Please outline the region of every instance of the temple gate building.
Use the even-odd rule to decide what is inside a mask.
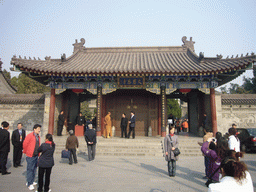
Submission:
[[[243,73],[247,69],[252,67],[256,59],[254,54],[238,57],[239,56],[223,59],[220,54],[213,58],[208,57],[204,57],[203,53],[196,55],[194,49],[194,43],[190,37],[189,42],[186,37],[182,38],[183,46],[157,47],[125,47],[89,48],[85,47],[85,40],[75,41],[73,54],[68,58],[64,53],[60,59],[53,59],[45,56],[45,60],[18,57],[14,55],[11,61],[15,71],[19,71],[42,83],[51,87],[50,101],[45,101],[45,105],[49,107],[44,113],[49,116],[48,129],[48,133],[54,133],[56,128],[55,119],[57,115],[55,111],[57,106],[58,112],[63,109],[69,127],[74,125],[75,119],[80,110],[80,102],[87,101],[93,99],[97,99],[97,135],[99,136],[103,133],[104,125],[104,118],[108,111],[111,112],[113,126],[119,127],[122,113],[130,114],[130,111],[134,111],[136,116],[136,135],[147,136],[150,128],[153,136],[161,135],[165,137],[167,120],[166,107],[166,98],[178,98],[188,103],[188,115],[190,132],[197,134],[205,112],[209,116],[214,134],[217,130],[217,125],[215,97],[215,88],[224,84],[234,79]],[[116,135],[120,135],[120,129],[116,129]]]

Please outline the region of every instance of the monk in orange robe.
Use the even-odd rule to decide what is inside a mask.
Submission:
[[[111,112],[107,112],[109,113],[106,115],[104,119],[105,129],[105,137],[108,138],[112,137],[112,132],[111,128],[112,126],[111,119],[110,114],[111,116]]]

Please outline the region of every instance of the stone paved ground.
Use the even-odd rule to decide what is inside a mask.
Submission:
[[[152,192],[175,191],[184,191],[188,192],[197,191],[208,191],[204,184],[206,180],[201,178],[204,176],[203,157],[182,157],[177,163],[177,173],[175,178],[172,178],[167,175],[167,166],[164,158],[155,157],[151,158],[141,157],[97,157],[93,162],[88,162],[86,154],[83,152],[78,153],[78,164],[72,165],[68,165],[66,159],[61,159],[59,154],[56,154],[55,161],[55,165],[52,171],[50,188],[55,192],[59,191],[68,192],[95,191],[143,191]],[[26,163],[23,156],[23,163],[24,167],[18,168],[11,167],[11,162],[12,154],[10,154],[8,164],[9,170],[13,174],[4,176],[0,175],[0,192],[25,192],[30,191],[25,187]],[[247,154],[243,160],[247,163],[256,189],[256,154]]]

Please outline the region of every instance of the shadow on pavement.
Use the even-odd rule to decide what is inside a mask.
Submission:
[[[202,173],[198,172],[192,171],[188,168],[177,166],[176,169],[176,171],[179,170],[182,172],[186,173],[185,174],[181,173],[176,173],[176,177],[179,177],[189,181],[192,182],[196,183],[205,187],[205,183],[196,179],[197,178],[202,178]],[[165,174],[168,178],[167,165],[166,167],[166,171],[163,170],[156,167],[152,165],[148,165],[143,163],[141,163],[141,167],[150,171],[154,173],[158,173],[160,176],[165,177],[162,174]],[[186,182],[182,183],[182,182],[176,180],[175,182],[180,183],[178,184],[183,185],[192,189],[196,191],[198,191],[198,189],[193,187],[186,184]],[[157,191],[157,189],[153,189],[150,191],[154,190]],[[171,177],[172,179],[174,178],[172,177]],[[159,174],[160,172],[161,174]]]

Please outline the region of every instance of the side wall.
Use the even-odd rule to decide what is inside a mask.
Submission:
[[[34,124],[38,124],[43,125],[44,109],[44,104],[1,104],[0,107],[0,122],[5,121],[9,122],[10,126],[10,130],[13,130],[17,128],[17,123],[21,122],[22,124],[23,122],[23,128],[27,130],[28,131],[32,131],[33,129]]]
[[[217,127],[219,132],[226,133],[233,123],[237,124],[238,129],[239,128],[256,128],[256,103],[253,105],[222,105],[221,100],[221,95],[216,95],[217,117]]]

